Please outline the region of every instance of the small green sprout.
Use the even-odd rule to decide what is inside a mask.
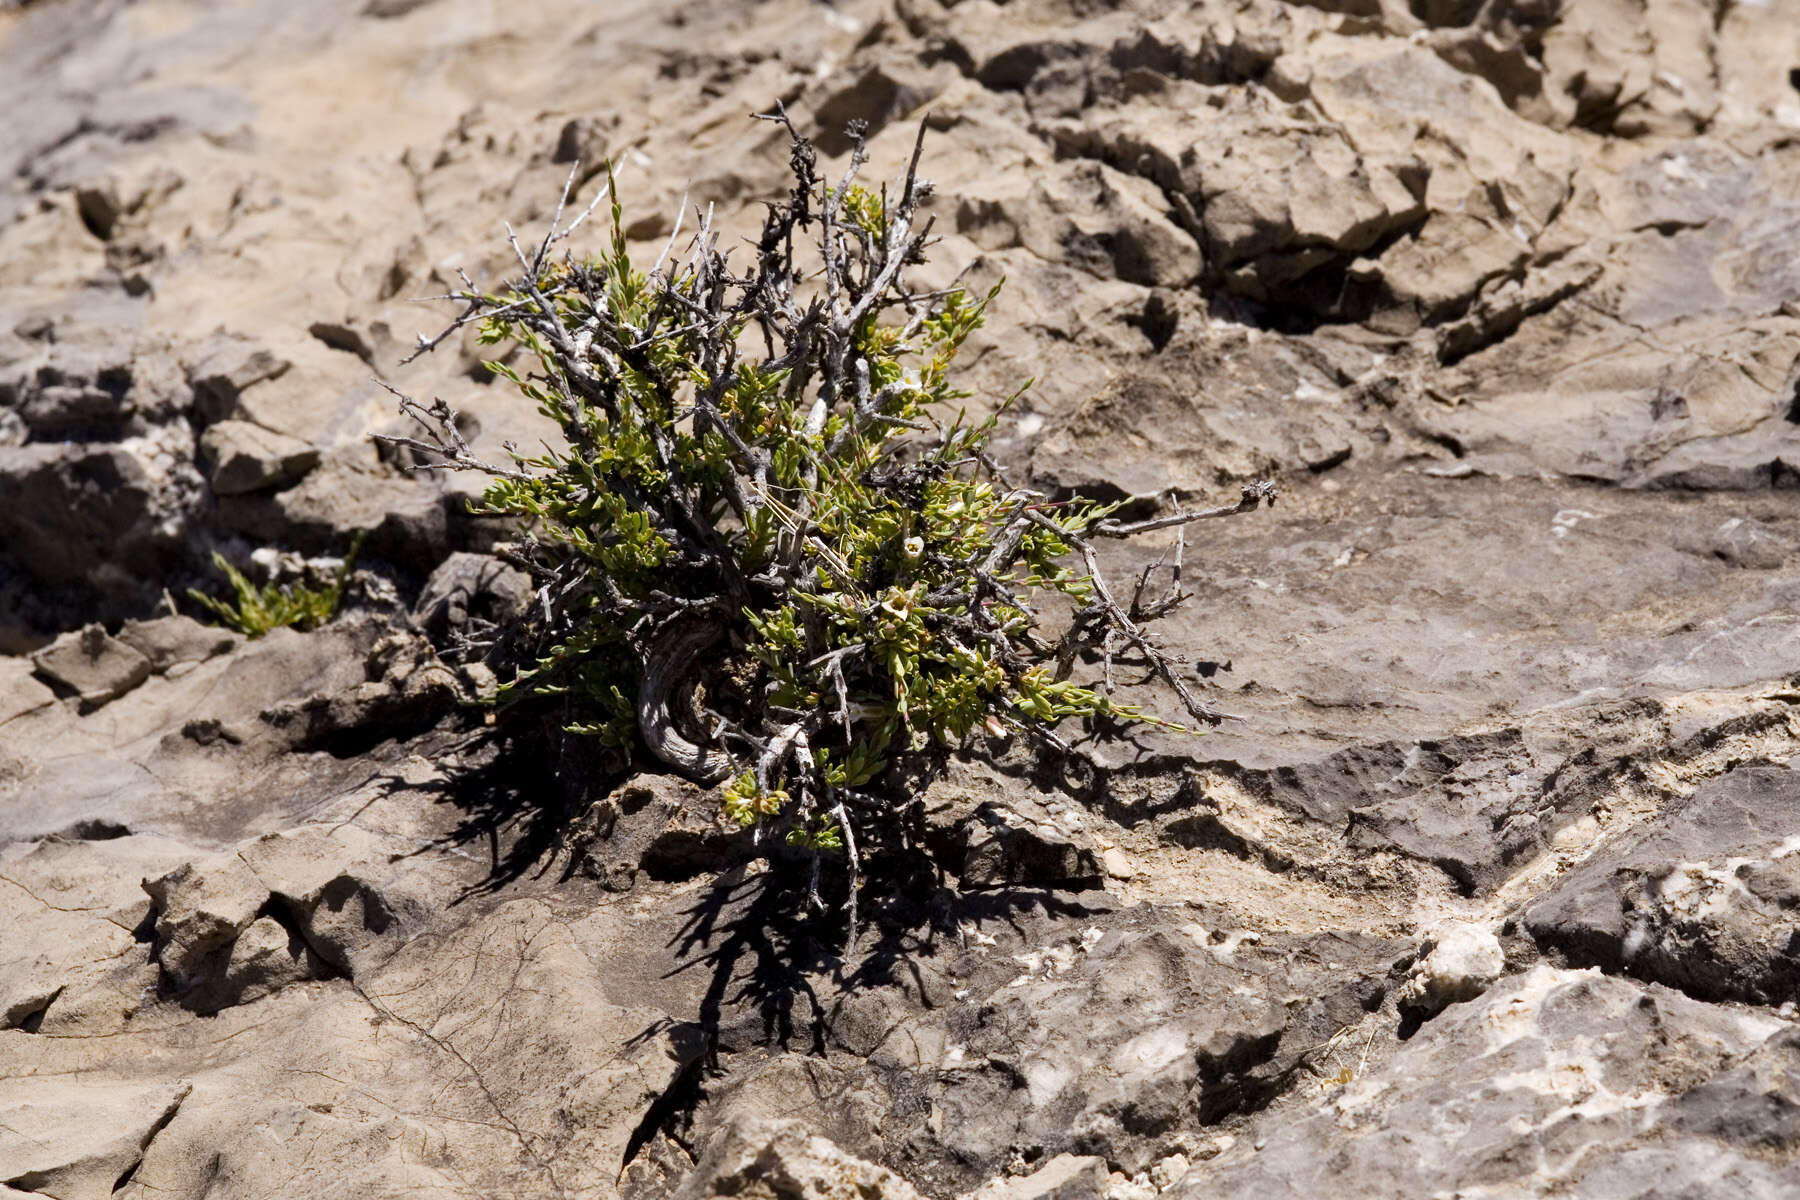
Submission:
[[[288,627],[310,630],[323,626],[336,617],[364,535],[357,533],[344,560],[324,586],[255,584],[217,550],[211,557],[217,569],[223,573],[232,591],[232,599],[221,599],[196,589],[189,589],[188,595],[217,618],[218,623],[250,638],[260,637],[273,629]]]

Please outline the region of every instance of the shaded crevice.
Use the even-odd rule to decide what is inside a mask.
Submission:
[[[628,1139],[619,1167],[621,1175],[636,1160],[653,1138],[661,1134],[693,1156],[690,1132],[694,1116],[706,1098],[703,1080],[703,1057],[698,1056],[688,1064],[650,1105]]]
[[[352,965],[342,953],[340,948],[322,943],[311,933],[311,921],[294,900],[285,894],[273,892],[255,915],[273,920],[289,934],[291,950],[301,948],[315,960],[314,978],[354,980]],[[326,888],[328,894],[335,885],[345,882],[356,883],[346,877],[341,876]]]
[[[104,818],[84,818],[48,836],[47,841],[82,842],[111,840],[133,836],[133,831],[124,824]]]

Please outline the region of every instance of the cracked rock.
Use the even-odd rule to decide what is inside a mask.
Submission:
[[[195,409],[203,424],[208,425],[235,416],[239,400],[245,390],[256,384],[277,378],[290,369],[290,362],[245,338],[219,333],[205,342],[188,359],[188,373],[194,396]]]

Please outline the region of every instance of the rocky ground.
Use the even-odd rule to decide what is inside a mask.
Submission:
[[[1800,1183],[1800,203],[1800,4],[1793,0],[1140,0],[627,2],[46,0],[0,11],[0,1192],[0,1196],[820,1196],[844,1197],[1787,1196]],[[1212,524],[1187,549],[1193,603],[1163,627],[1233,718],[1212,735],[1086,747],[1073,763],[965,762],[924,797],[938,875],[892,893],[846,959],[692,786],[653,774],[595,789],[486,739],[461,703],[483,680],[439,655],[448,631],[522,602],[521,583],[483,555],[502,532],[464,514],[468,480],[408,474],[368,437],[397,427],[383,381],[466,408],[478,447],[538,434],[528,407],[485,383],[472,340],[398,366],[458,268],[496,282],[509,267],[501,222],[540,230],[575,159],[583,204],[616,162],[631,238],[653,257],[685,195],[743,231],[786,171],[780,134],[745,117],[780,100],[835,154],[847,120],[869,121],[877,172],[892,173],[925,118],[940,271],[1007,285],[968,374],[988,398],[1037,380],[1000,446],[1008,464],[1065,493],[1217,501],[1264,472],[1284,488],[1274,512]],[[245,640],[194,621],[211,551],[337,555],[368,530],[351,611],[324,630]]]

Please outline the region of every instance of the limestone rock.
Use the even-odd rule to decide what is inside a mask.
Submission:
[[[6,1184],[33,1194],[54,1196],[61,1200],[105,1200],[114,1193],[115,1185],[140,1163],[146,1149],[175,1116],[193,1088],[187,1083],[136,1085],[93,1083],[48,1079],[13,1079],[0,1103],[0,1167],[7,1175]]]
[[[902,1177],[880,1166],[855,1158],[796,1123],[763,1118],[747,1120],[724,1127],[710,1140],[688,1179],[674,1192],[675,1200],[705,1200],[750,1194],[781,1200],[917,1200],[918,1194]]]
[[[202,449],[209,463],[209,480],[215,495],[234,495],[286,487],[298,481],[319,463],[319,450],[298,440],[244,421],[222,420],[208,427],[201,441]]]
[[[153,668],[151,660],[127,643],[107,635],[102,625],[90,625],[79,631],[65,635],[50,646],[33,654],[32,661],[38,674],[54,684],[68,689],[78,697],[84,712],[99,708],[125,694],[149,678]]]
[[[143,5],[0,4],[0,483],[0,649],[0,790],[0,1193],[66,1195],[619,1195],[824,1193],[852,1178],[894,1195],[1072,1188],[1124,1200],[1163,1195],[1790,1195],[1797,1157],[1790,759],[1800,753],[1796,384],[1800,382],[1800,109],[1791,5],[1684,1],[1220,0],[623,3],[319,0],[305,22],[277,3],[145,31]],[[116,634],[160,675],[82,716],[25,657],[86,624],[137,621],[206,576],[210,549],[229,541],[329,554],[367,528],[363,557],[444,641],[512,610],[524,593],[477,555],[518,532],[467,514],[480,483],[368,445],[370,432],[412,432],[371,372],[421,400],[442,394],[484,459],[555,440],[554,424],[477,362],[528,357],[466,328],[402,369],[399,357],[454,316],[411,301],[516,272],[503,221],[532,253],[578,156],[565,219],[600,201],[564,248],[579,258],[606,237],[600,157],[610,160],[636,260],[655,261],[684,190],[727,247],[755,234],[790,153],[781,130],[744,120],[780,97],[836,181],[851,119],[869,123],[867,186],[894,178],[923,120],[933,242],[913,287],[1006,285],[956,364],[973,416],[1035,379],[996,427],[995,460],[1047,499],[1123,500],[1146,515],[1231,501],[1246,480],[1280,476],[1280,508],[1186,529],[1183,608],[1153,628],[1227,720],[1200,740],[1150,724],[1063,757],[972,745],[903,817],[899,859],[863,858],[855,942],[837,910],[804,915],[805,858],[717,823],[717,797],[657,775],[621,778],[613,749],[466,721],[460,701],[493,682],[370,611],[240,644],[166,617]],[[253,454],[252,491],[209,490],[196,452],[229,421],[280,432],[319,452],[304,478]],[[1168,571],[1169,531],[1098,548],[1108,572]],[[847,893],[845,862],[825,856],[819,886],[828,907]],[[781,1114],[786,1132],[714,1135]],[[1155,684],[1132,698],[1181,719]]]
[[[1479,1179],[1485,1187],[1514,1191],[1564,1190],[1585,1195],[1702,1196],[1725,1186],[1740,1196],[1780,1196],[1799,1179],[1788,1155],[1767,1156],[1768,1141],[1753,1119],[1740,1123],[1703,1117],[1735,1092],[1756,1098],[1733,1112],[1782,1111],[1792,1089],[1786,1024],[1766,1016],[1716,1007],[1591,971],[1571,972],[1539,967],[1471,1003],[1452,1006],[1401,1047],[1387,1063],[1332,1090],[1268,1130],[1255,1149],[1244,1146],[1191,1170],[1173,1195],[1199,1197],[1307,1194],[1328,1186],[1352,1194],[1418,1194]],[[1760,1072],[1736,1069],[1749,1054],[1761,1058]],[[1419,1140],[1421,1127],[1444,1131],[1442,1136]]]
[[[987,802],[977,807],[965,831],[966,841],[961,867],[961,877],[965,887],[993,887],[1025,883],[1076,888],[1099,886],[1104,875],[1096,849],[1061,828],[1045,813],[1019,812],[1019,806]]]
[[[193,390],[196,412],[207,425],[235,416],[240,398],[245,390],[259,383],[280,377],[292,365],[289,361],[246,338],[221,333],[215,335],[193,352],[188,359],[188,377]]]
[[[217,512],[220,527],[262,544],[289,546],[309,554],[341,553],[349,537],[358,530],[366,533],[363,554],[403,563],[425,574],[451,551],[454,537],[467,543],[470,528],[465,500],[457,494],[377,469],[359,449],[322,453],[319,463],[294,485],[278,491],[220,496]]]
[[[1015,181],[995,180],[961,193],[956,214],[957,229],[991,250],[1019,244],[1045,260],[1064,263],[1085,273],[1147,286],[1183,287],[1200,275],[1201,256],[1192,236],[1171,220],[1164,195],[1150,182],[1089,160],[1058,165],[1027,186]]]
[[[135,572],[150,576],[175,555],[193,497],[189,489],[192,462],[171,457],[159,442],[131,444],[39,443],[0,449],[0,547],[35,578],[54,585],[80,584]]]
[[[1709,782],[1624,844],[1603,851],[1526,911],[1526,923],[1535,939],[1581,965],[1594,964],[1672,986],[1701,998],[1775,1004],[1791,999],[1800,983],[1800,959],[1792,940],[1792,909],[1800,900],[1800,841],[1793,832],[1800,817],[1800,776],[1789,766],[1743,766]]]
[[[250,867],[233,855],[202,867],[191,863],[143,884],[154,905],[157,957],[177,991],[190,989],[212,971],[208,960],[213,951],[228,946],[258,918],[270,892]]]
[[[118,633],[118,640],[146,657],[155,673],[160,674],[206,661],[218,655],[228,653],[244,642],[242,636],[224,628],[206,625],[187,616],[173,615],[145,620],[127,621]]]
[[[459,552],[450,555],[431,573],[413,608],[413,617],[440,646],[447,646],[454,635],[475,633],[492,628],[523,613],[534,595],[527,573],[501,559],[488,555]]]
[[[1462,925],[1440,935],[1409,971],[1408,977],[1395,996],[1400,1007],[1423,1017],[1433,1016],[1451,1004],[1475,998],[1498,978],[1505,967],[1505,955],[1499,941],[1491,931],[1477,926]]]
[[[965,1200],[1108,1200],[1111,1180],[1105,1160],[1098,1157],[1063,1154],[1055,1157],[1029,1174],[1011,1179],[996,1179],[970,1194]]]

